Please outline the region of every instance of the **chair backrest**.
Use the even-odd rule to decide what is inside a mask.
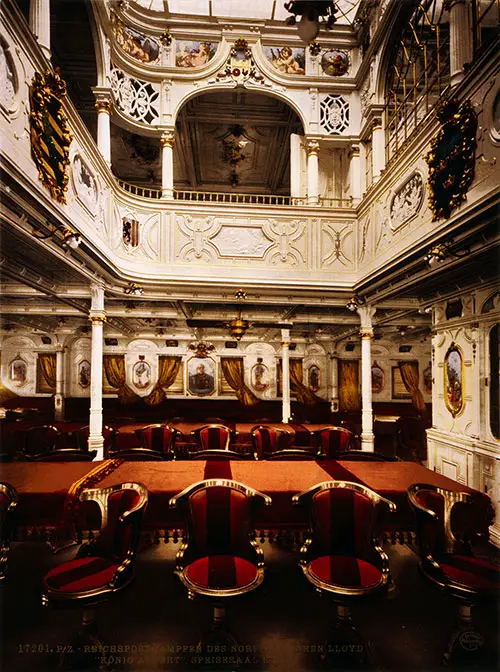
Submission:
[[[293,497],[293,503],[307,505],[309,513],[309,537],[305,545],[309,559],[333,554],[351,556],[370,561],[378,552],[375,540],[378,536],[378,518],[384,507],[394,512],[396,508],[394,503],[382,497],[367,487],[357,483],[342,481],[329,481],[320,483]]]
[[[316,431],[312,433],[319,449],[319,454],[327,459],[334,459],[338,453],[346,452],[354,448],[354,441],[355,435],[349,430],[343,427],[333,426],[328,426]]]
[[[62,462],[69,461],[73,462],[78,461],[91,461],[97,456],[97,451],[83,451],[79,449],[68,448],[66,449],[58,449],[45,452],[32,458],[35,461],[42,462]]]
[[[193,460],[221,460],[225,461],[230,460],[247,460],[251,455],[246,454],[231,450],[223,450],[213,449],[211,450],[197,450],[190,453],[189,458]]]
[[[293,439],[293,434],[285,430],[266,425],[259,425],[251,428],[251,433],[254,450],[255,460],[264,459],[269,456],[278,451],[288,447]]]
[[[148,491],[142,484],[128,482],[106,488],[84,490],[80,496],[80,501],[85,502],[93,501],[98,504],[101,514],[101,524],[99,537],[91,544],[97,555],[120,561],[131,559],[135,556],[139,542],[141,522],[148,502]]]
[[[187,564],[198,558],[217,555],[236,555],[254,562],[258,557],[257,546],[250,538],[253,528],[253,511],[255,506],[259,504],[271,505],[271,498],[239,482],[223,479],[208,479],[190,486],[170,500],[170,508],[180,507],[184,515],[187,529],[186,549],[180,558]]]
[[[226,426],[221,424],[209,424],[195,430],[193,432],[199,443],[201,450],[228,450],[232,435],[232,430]]]
[[[105,455],[114,450],[116,438],[117,430],[105,424],[102,428],[102,434],[104,441],[104,451]],[[86,425],[75,431],[79,450],[88,451],[88,442],[90,431],[90,427]]]
[[[176,436],[180,433],[174,428],[165,424],[153,424],[137,430],[136,434],[139,438],[143,448],[161,453],[164,458],[174,458],[175,454],[174,447]]]
[[[60,435],[60,431],[54,425],[38,425],[25,430],[23,452],[28,457],[42,454],[43,453],[55,449],[57,441]]]
[[[471,545],[481,537],[487,537],[489,520],[487,511],[488,501],[479,494],[475,495],[469,493],[444,489],[431,484],[415,483],[408,490],[408,499],[415,513],[418,545],[422,558],[432,557],[437,558],[447,553],[469,554]]]

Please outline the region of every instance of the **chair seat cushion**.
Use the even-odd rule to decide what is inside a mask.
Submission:
[[[44,581],[47,588],[53,591],[59,591],[63,593],[76,592],[82,593],[106,587],[111,581],[119,565],[119,564],[100,557],[87,557],[80,558],[64,563],[50,571],[45,577]]]
[[[499,568],[486,560],[470,556],[450,555],[443,556],[439,564],[441,569],[447,578],[456,583],[476,589],[496,591],[500,589],[500,572]]]
[[[257,567],[249,561],[241,557],[230,555],[216,555],[212,556],[206,556],[196,560],[185,568],[185,574],[189,581],[204,588],[217,589],[227,589],[242,588],[254,582],[258,573]]]
[[[308,566],[309,571],[317,578],[325,583],[351,588],[368,588],[378,583],[382,576],[381,571],[373,565],[363,560],[353,556],[333,555],[329,555],[320,557],[310,562]]]

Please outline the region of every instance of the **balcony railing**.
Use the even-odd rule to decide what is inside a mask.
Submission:
[[[174,200],[189,202],[202,202],[236,204],[275,206],[300,206],[311,207],[307,197],[292,197],[288,195],[276,195],[223,192],[196,191],[191,190],[173,190]],[[119,186],[129,193],[146,199],[161,199],[162,193],[158,190],[128,183],[122,180],[117,179]],[[319,197],[317,206],[327,208],[352,208],[355,204],[352,198],[339,199]]]

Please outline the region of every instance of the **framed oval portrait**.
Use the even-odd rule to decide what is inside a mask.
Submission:
[[[464,394],[464,368],[462,352],[458,346],[452,342],[444,358],[444,391],[445,405],[454,418],[458,416],[463,410],[465,405]]]
[[[251,384],[253,389],[258,392],[262,392],[266,390],[269,386],[269,373],[268,368],[263,362],[262,358],[258,358],[256,364],[252,367],[251,374]]]
[[[321,384],[321,371],[317,365],[314,364],[309,367],[308,372],[308,385],[309,389],[313,392],[317,392],[320,388]]]
[[[87,360],[82,360],[78,367],[78,383],[80,387],[84,388],[88,388],[90,384],[91,368],[90,362]]]
[[[145,361],[141,359],[133,365],[133,383],[136,388],[141,389],[146,389],[150,385],[151,381],[151,368],[149,364]]]

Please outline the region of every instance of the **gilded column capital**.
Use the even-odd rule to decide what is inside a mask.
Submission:
[[[320,147],[318,140],[310,139],[306,141],[306,151],[308,155],[319,155]]]
[[[102,100],[97,100],[94,106],[98,113],[104,112],[110,115],[112,110],[112,105],[111,105],[110,101],[101,99]]]
[[[373,329],[367,328],[363,328],[363,326],[360,330],[360,334],[361,338],[366,340],[370,340],[374,337],[374,333]]]
[[[174,132],[167,132],[161,135],[160,142],[162,148],[168,147],[173,148],[175,144]]]
[[[107,321],[106,312],[103,310],[91,310],[89,313],[89,321],[93,324],[102,324],[106,322]]]

